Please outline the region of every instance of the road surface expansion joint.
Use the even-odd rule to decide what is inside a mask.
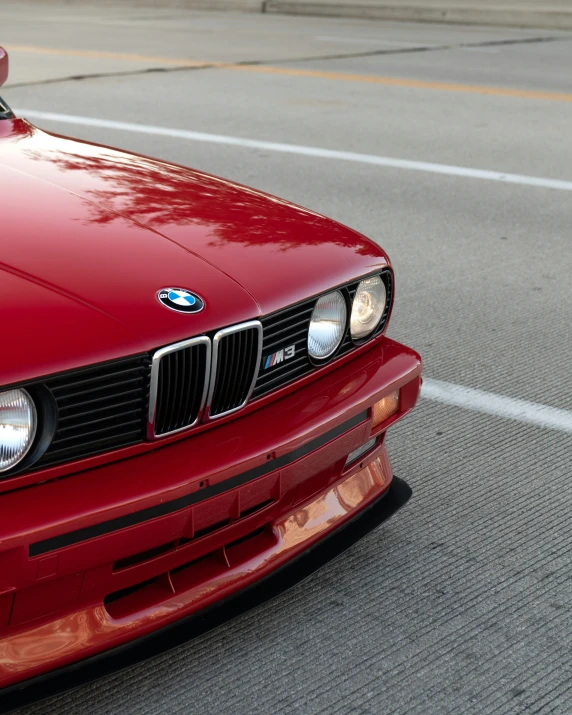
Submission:
[[[383,49],[346,53],[342,53],[269,60],[260,60],[256,59],[233,62],[206,62],[181,59],[179,63],[171,67],[159,66],[124,71],[77,74],[50,79],[16,83],[5,85],[10,88],[36,86],[82,80],[142,75],[155,72],[175,72],[214,69],[236,69],[252,67],[267,67],[271,69],[273,65],[294,64],[304,62],[317,62],[391,55],[407,54],[438,51],[448,51],[457,49],[532,44],[560,41],[568,41],[572,38],[561,36],[538,36],[540,37],[514,38],[465,43],[454,43]],[[51,54],[67,54],[80,56],[84,55],[83,51],[58,50],[57,48],[26,48],[9,44],[4,47],[9,51],[27,51]],[[137,61],[139,57],[126,55],[122,56],[114,53],[112,58]],[[147,58],[151,60],[179,62],[176,58]],[[86,56],[93,55],[105,57],[107,53],[85,51]],[[377,75],[365,75],[374,79]]]

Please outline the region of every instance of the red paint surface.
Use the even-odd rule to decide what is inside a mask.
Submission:
[[[375,243],[329,219],[276,198],[202,173],[144,157],[43,133],[21,119],[0,121],[0,184],[2,195],[2,231],[11,240],[4,242],[0,262],[0,299],[7,315],[6,333],[13,335],[14,350],[0,353],[0,372],[7,383],[148,350],[198,334],[267,314],[389,264],[386,255]],[[156,291],[169,285],[190,289],[205,299],[208,309],[198,314],[186,315],[166,310],[156,299]],[[37,350],[38,343],[50,341],[50,351]]]
[[[144,444],[0,482],[0,687],[37,675],[142,635],[243,588],[308,547],[387,489],[392,473],[383,442],[384,431],[413,407],[419,393],[421,364],[417,353],[381,336],[365,346],[214,425],[205,425],[155,444]],[[0,189],[3,241],[0,259],[0,294],[4,336],[10,336],[10,349],[0,351],[0,381],[3,385],[140,352],[266,314],[390,264],[384,252],[371,241],[329,219],[260,192],[178,166],[45,133],[21,119],[0,121]],[[371,437],[371,417],[292,464],[187,508],[31,558],[29,545],[184,497],[290,453],[372,407],[378,399],[400,389],[399,413],[380,426],[378,448],[345,470],[346,456]],[[158,289],[170,286],[188,288],[203,297],[208,309],[192,316],[166,310],[156,299]],[[148,581],[144,588],[109,601],[109,595]],[[0,80],[4,79],[5,57],[0,51]]]

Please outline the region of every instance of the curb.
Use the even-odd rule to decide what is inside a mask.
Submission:
[[[533,9],[522,9],[511,7],[470,7],[405,5],[399,4],[315,2],[302,0],[265,0],[263,12],[275,13],[342,17],[367,19],[464,24],[473,24],[560,29],[572,29],[572,9],[568,11]]]
[[[104,7],[108,6],[138,8],[163,8],[191,10],[218,10],[241,12],[254,12],[259,13],[264,12],[264,0],[33,0],[31,7],[38,4],[57,6],[61,7],[98,6]],[[0,0],[0,8],[2,4],[2,0]]]
[[[511,6],[461,6],[458,0],[448,0],[459,5],[443,4],[403,4],[401,0],[390,2],[371,0],[362,2],[351,0],[332,2],[325,0],[98,0],[98,5],[107,5],[140,7],[166,7],[183,9],[266,13],[291,15],[322,16],[393,21],[485,25],[560,30],[572,30],[572,1],[569,9],[542,9]],[[56,5],[72,6],[93,4],[95,0],[35,0],[35,2]]]

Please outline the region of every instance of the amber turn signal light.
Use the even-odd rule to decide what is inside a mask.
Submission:
[[[373,405],[372,411],[373,423],[372,428],[376,427],[399,411],[399,389],[387,395]]]

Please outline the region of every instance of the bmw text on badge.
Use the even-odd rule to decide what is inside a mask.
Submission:
[[[181,288],[164,288],[159,291],[157,295],[160,302],[168,308],[183,313],[197,313],[203,310],[205,306],[204,300],[196,294]]]

